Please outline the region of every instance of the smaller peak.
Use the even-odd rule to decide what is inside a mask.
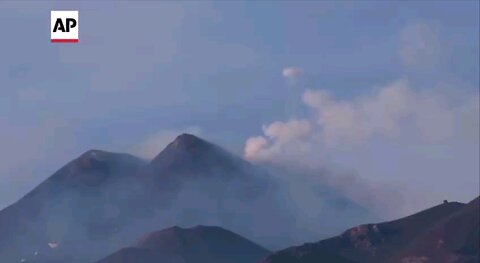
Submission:
[[[157,232],[168,231],[188,231],[205,230],[222,230],[224,229],[218,226],[200,225],[194,225],[196,226],[189,227],[173,226],[159,231]]]
[[[186,227],[174,226],[170,227],[160,230],[152,232],[144,236],[138,240],[137,244],[143,247],[157,247],[166,246],[170,247],[173,243],[172,242],[177,239],[183,239],[189,236],[203,236],[207,235],[212,237],[225,234],[223,233],[230,233],[230,232],[220,227],[214,226],[210,226],[199,225],[192,227]],[[214,236],[210,236],[213,234]]]
[[[187,230],[187,229],[174,225],[176,226],[173,226],[160,230],[155,231],[150,234],[156,234],[169,233],[178,231]]]
[[[107,162],[111,159],[114,154],[109,152],[104,151],[100,150],[92,149],[87,151],[82,154],[77,158],[75,163],[79,168],[84,169],[88,169],[105,167]]]
[[[82,166],[87,167],[93,166],[91,165],[95,163],[100,163],[107,162],[115,158],[118,154],[101,150],[94,149],[90,149],[79,156],[77,159],[78,163]]]
[[[141,163],[138,158],[128,154],[111,152],[95,149],[90,149],[79,156],[74,162],[78,166],[83,169],[98,168],[102,167],[111,166],[115,164],[120,164],[127,165]]]
[[[78,159],[103,160],[107,160],[126,157],[124,158],[137,158],[129,154],[113,152],[102,150],[94,149],[90,149],[85,152],[78,157]]]
[[[214,231],[223,230],[221,231],[226,230],[221,227],[217,226],[203,225],[197,225],[193,227],[192,226],[191,230],[210,230]]]
[[[160,232],[163,231],[168,231],[166,232],[171,231],[179,231],[186,230],[186,229],[179,226],[172,226],[172,227],[164,229],[165,230],[160,230]]]
[[[95,149],[91,149],[89,150],[88,150],[82,154],[81,154],[79,158],[94,158],[103,157],[111,155],[114,155],[114,153],[109,152],[101,150]]]

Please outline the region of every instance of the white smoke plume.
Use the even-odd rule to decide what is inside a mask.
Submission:
[[[420,202],[405,208],[408,211],[396,211],[401,215],[429,206],[443,194],[450,197],[448,189],[455,185],[462,185],[449,172],[456,169],[462,173],[462,181],[476,182],[478,174],[478,170],[470,158],[462,158],[467,153],[478,158],[478,150],[473,145],[478,145],[479,99],[478,94],[457,101],[443,96],[434,90],[420,91],[412,86],[407,79],[399,79],[368,94],[348,99],[338,99],[327,90],[304,90],[302,97],[303,104],[310,112],[311,116],[285,121],[276,121],[263,126],[263,135],[248,138],[245,145],[244,157],[251,161],[320,169],[328,168],[335,171],[337,166],[355,170],[362,179],[354,180],[348,175],[351,171],[334,177],[331,183],[350,193],[364,205],[382,210],[371,199],[381,199],[374,194],[367,198],[362,198],[361,190],[354,190],[358,182],[362,182],[363,190],[378,188],[371,181],[395,183],[408,198],[425,198],[424,203]],[[424,189],[434,182],[437,187],[431,191],[437,191],[429,196],[424,193]],[[449,167],[447,171],[439,167]],[[416,180],[416,184],[412,184],[412,180]]]
[[[283,77],[287,78],[288,79],[296,78],[303,74],[303,70],[301,68],[295,67],[287,67],[283,69],[282,72]]]

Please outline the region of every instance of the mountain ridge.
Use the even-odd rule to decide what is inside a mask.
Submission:
[[[187,263],[208,263],[212,262],[221,263],[255,263],[270,252],[268,250],[241,236],[223,228],[215,226],[203,226],[199,225],[191,228],[183,228],[176,226],[153,232],[148,234],[141,238],[134,246],[123,248],[116,252],[97,262],[98,263],[153,263],[162,261],[172,263],[178,262]]]
[[[455,202],[448,202],[423,210],[411,215],[396,220],[374,224],[365,224],[349,229],[337,236],[316,242],[288,248],[269,255],[262,263],[304,263],[317,262],[325,257],[325,251],[335,254],[349,260],[362,263],[381,263],[386,262],[405,263],[409,262],[424,263],[449,263],[453,262],[462,263],[478,262],[479,254],[479,240],[480,236],[479,223],[479,197],[466,204]],[[451,247],[463,247],[468,249],[461,255],[456,257],[451,254],[460,254]],[[443,252],[437,251],[438,240],[442,240],[441,244],[448,248]],[[457,236],[456,241],[446,242],[449,236]],[[446,228],[449,234],[442,238],[432,238],[432,236],[440,236],[444,235]]]
[[[85,263],[124,246],[127,240],[153,229],[162,229],[167,225],[218,225],[247,237],[269,248],[283,247],[312,233],[305,230],[295,232],[291,224],[301,210],[296,210],[295,202],[286,188],[280,188],[273,174],[230,153],[219,146],[189,134],[181,134],[148,163],[129,154],[113,153],[95,149],[87,151],[62,167],[18,201],[0,212],[0,232],[4,233],[0,238],[0,261],[10,262],[25,258],[31,260],[32,250],[54,262]],[[331,216],[330,211],[338,211],[339,215],[360,213],[347,204],[340,209],[334,205],[330,207],[329,202],[338,198],[348,203],[348,199],[332,189],[327,197],[315,192],[315,197],[326,200],[321,207],[310,206],[322,220],[315,220],[313,224],[321,226],[331,221],[338,227],[347,223],[338,220],[337,214]],[[89,254],[78,255],[79,248],[89,249]],[[272,237],[283,232],[281,239]],[[367,209],[361,216],[371,215]],[[59,244],[53,248],[49,247],[49,243]],[[292,201],[286,206],[285,198]],[[274,222],[268,219],[275,214]]]

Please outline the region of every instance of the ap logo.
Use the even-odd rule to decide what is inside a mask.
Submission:
[[[78,11],[51,11],[51,42],[70,43],[75,43],[79,41],[79,36]]]

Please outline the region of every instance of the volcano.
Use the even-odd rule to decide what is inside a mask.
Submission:
[[[174,225],[216,225],[240,234],[271,249],[278,249],[289,245],[298,240],[304,240],[307,234],[314,235],[308,230],[297,231],[290,225],[300,217],[293,209],[296,205],[294,197],[280,187],[275,175],[263,167],[252,164],[212,143],[190,134],[181,134],[152,160],[148,162],[131,155],[95,150],[87,151],[60,169],[18,201],[0,212],[0,262],[15,262],[24,259],[30,262],[54,263],[59,262],[79,263],[92,262],[128,245],[130,241],[144,233]],[[315,195],[324,205],[317,206],[311,201],[309,209],[319,216],[315,222],[320,230],[339,231],[330,228],[332,221],[338,228],[350,225],[350,220],[356,222],[376,217],[367,210],[359,206],[331,188],[328,195],[322,195],[323,191]],[[343,204],[342,209],[337,206],[339,202]]]

